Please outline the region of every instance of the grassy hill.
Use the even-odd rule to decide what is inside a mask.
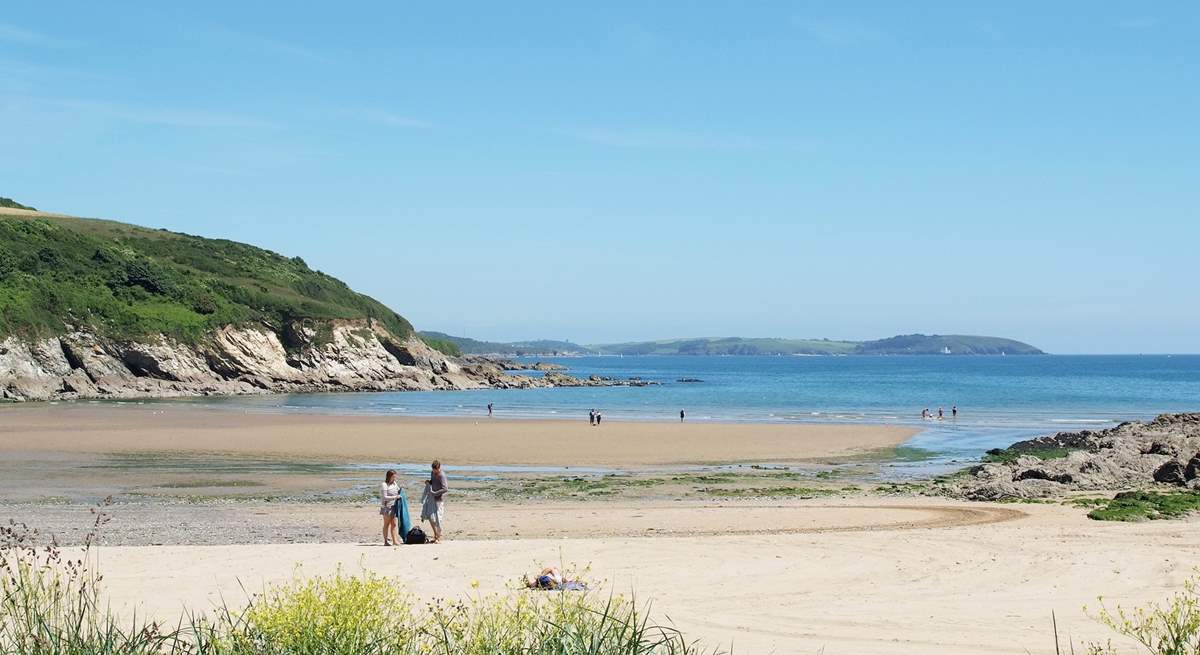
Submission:
[[[432,345],[438,343],[450,343],[462,353],[469,354],[539,355],[554,354],[585,354],[591,352],[588,348],[571,342],[554,340],[536,340],[516,342],[501,342],[483,341],[462,337],[458,337],[435,331],[421,331],[421,338]]]
[[[856,354],[917,354],[1028,355],[1046,354],[1036,347],[1014,340],[996,337],[961,335],[931,335],[913,334],[860,343],[856,349]]]
[[[246,244],[140,227],[119,222],[0,210],[0,329],[0,337],[15,333],[60,334],[73,327],[87,327],[104,336],[127,338],[163,333],[190,342],[213,328],[231,324],[262,323],[278,331],[290,321],[306,319],[376,319],[401,339],[414,332],[407,320],[374,299],[355,292],[336,278],[312,269],[299,257],[288,257]],[[23,209],[19,204],[7,199],[7,207]]]
[[[627,355],[886,355],[909,354],[1006,354],[1010,355],[1043,354],[1041,350],[1024,343],[1004,338],[960,335],[925,335],[915,334],[862,342],[821,339],[747,338],[736,337],[680,339],[598,345],[588,346],[601,354]]]

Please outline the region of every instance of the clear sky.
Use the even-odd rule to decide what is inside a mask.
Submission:
[[[251,242],[305,261],[380,299],[421,327],[486,339],[561,338],[589,342],[711,335],[872,338],[910,332],[991,334],[1021,339],[1055,352],[1199,352],[1200,337],[1200,2],[527,2],[505,3],[27,2],[5,1],[0,30],[0,194],[45,209]]]

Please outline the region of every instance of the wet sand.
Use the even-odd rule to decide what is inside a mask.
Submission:
[[[0,451],[49,451],[65,453],[196,452],[321,459],[419,463],[439,458],[448,463],[484,465],[620,466],[629,467],[676,464],[797,461],[858,455],[897,446],[917,432],[914,428],[879,425],[754,424],[605,421],[600,427],[591,427],[584,416],[579,421],[381,417],[246,413],[179,403],[116,404],[64,403],[0,407]]]

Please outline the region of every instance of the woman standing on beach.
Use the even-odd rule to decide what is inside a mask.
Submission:
[[[396,482],[396,471],[388,470],[385,475],[385,481],[381,483],[380,498],[380,513],[383,517],[383,537],[385,546],[400,544],[397,529],[395,507],[396,502],[400,497],[400,491],[399,486]]]

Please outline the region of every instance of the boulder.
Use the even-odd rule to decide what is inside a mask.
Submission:
[[[1149,447],[1143,450],[1143,454],[1156,455],[1165,455],[1173,457],[1178,454],[1170,444],[1160,441],[1153,441]]]
[[[1180,486],[1184,485],[1187,481],[1184,464],[1174,459],[1168,461],[1155,470],[1152,477],[1155,482]]]
[[[1062,484],[1069,484],[1074,481],[1070,473],[1053,473],[1041,468],[1030,468],[1015,474],[1013,480],[1017,482],[1027,480],[1045,480]]]
[[[1190,481],[1200,479],[1200,453],[1198,453],[1190,459],[1185,468],[1184,476],[1186,480]]]

